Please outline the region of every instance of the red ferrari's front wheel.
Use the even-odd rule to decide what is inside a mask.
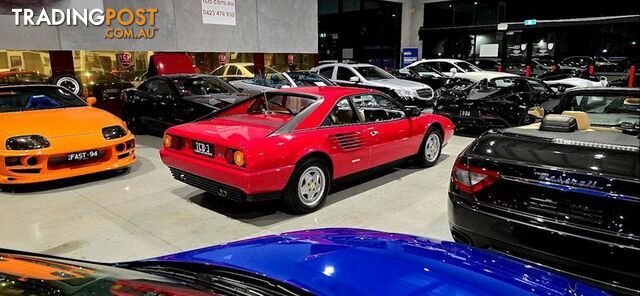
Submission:
[[[428,130],[425,136],[418,152],[415,158],[417,165],[421,167],[430,167],[434,166],[437,162],[441,154],[442,148],[442,134],[437,130],[432,128]]]
[[[283,199],[288,209],[297,214],[303,214],[312,212],[322,207],[328,194],[330,185],[330,176],[327,165],[322,161],[315,159],[307,159],[297,165],[284,193]]]

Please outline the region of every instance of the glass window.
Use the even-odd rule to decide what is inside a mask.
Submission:
[[[366,122],[374,122],[397,119],[404,118],[406,117],[405,113],[402,108],[402,107],[396,104],[389,99],[383,96],[368,94],[364,95],[353,96],[353,101],[361,115],[363,116]]]
[[[228,83],[216,77],[210,76],[208,77],[182,78],[173,80],[174,85],[176,86],[181,93],[181,96],[206,95],[210,94],[221,93],[234,93],[239,91]]]
[[[349,81],[351,77],[356,76],[356,75],[353,71],[348,68],[339,66],[337,72],[336,76],[336,80],[345,81]]]
[[[298,87],[309,86],[335,86],[336,84],[327,79],[323,76],[312,72],[287,72],[287,74],[294,82]]]
[[[9,62],[8,53],[6,52],[0,52],[0,70],[11,68],[9,66]]]
[[[348,99],[341,99],[334,107],[331,111],[328,117],[328,121],[333,125],[340,125],[357,123],[361,122],[357,114],[351,105]]]
[[[474,65],[464,61],[460,61],[462,62],[455,62],[455,65],[463,69],[464,71],[469,72],[475,72],[482,71],[481,69]]]
[[[323,0],[318,2],[318,9],[319,15],[334,14],[339,12],[338,5],[338,0]]]
[[[431,67],[436,70],[443,72],[448,72],[448,69],[443,69],[440,62],[425,62],[426,65]]]
[[[171,87],[167,82],[157,79],[152,79],[154,80],[147,81],[145,84],[149,94],[154,95],[161,96],[172,95],[173,91]]]
[[[230,65],[228,68],[227,73],[226,71],[226,76],[236,75],[240,75],[242,74],[239,69],[235,66],[234,65]]]
[[[636,95],[578,95],[571,98],[571,110],[584,112],[588,113],[591,123],[596,125],[619,126],[624,122],[635,123],[640,121],[640,98]]]
[[[442,73],[441,73],[437,70],[423,63],[409,68],[414,71],[419,75],[423,77],[443,77]]]
[[[255,100],[249,108],[248,111],[249,114],[269,113],[279,113],[283,114],[296,115],[316,101],[308,97],[294,96],[278,94],[273,94],[267,99],[268,105],[265,104],[265,100],[261,98]]]
[[[545,87],[545,85],[540,82],[533,80],[527,80],[531,88],[535,90],[540,92],[544,92],[547,91],[547,87]]]
[[[167,82],[163,81],[159,81],[157,91],[156,93],[159,95],[164,96],[170,96],[173,94],[173,90],[171,86]]]
[[[356,11],[360,10],[360,6],[361,2],[360,0],[343,0],[343,12]]]
[[[364,66],[362,67],[355,67],[355,70],[367,80],[372,80],[391,79],[395,79],[392,75],[385,71],[377,67],[373,66]]]
[[[219,67],[211,73],[213,74],[211,75],[220,76],[224,75],[225,70],[225,66],[221,66]]]
[[[512,86],[514,83],[514,79],[510,78],[498,78],[500,79],[495,79],[490,82],[491,86],[500,88],[504,88]]]
[[[330,67],[326,67],[319,70],[319,74],[329,79],[333,79],[332,74],[333,76],[334,67],[332,66]]]
[[[24,111],[50,109],[62,108],[79,107],[86,106],[86,103],[78,97],[65,89],[50,86],[34,87],[25,88],[4,88],[0,93],[0,113]]]

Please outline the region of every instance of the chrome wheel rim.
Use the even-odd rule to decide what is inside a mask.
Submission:
[[[65,88],[77,95],[79,95],[79,88],[80,88],[78,83],[75,79],[68,77],[62,77],[57,81],[57,85]]]
[[[427,141],[425,145],[425,152],[424,150],[426,160],[430,162],[431,162],[435,161],[438,157],[440,148],[440,139],[438,135],[434,133],[433,133],[428,136]]]
[[[298,183],[298,194],[300,201],[304,204],[308,206],[314,206],[318,204],[325,190],[326,184],[326,178],[324,172],[320,168],[315,166],[311,166],[304,171],[301,176]]]

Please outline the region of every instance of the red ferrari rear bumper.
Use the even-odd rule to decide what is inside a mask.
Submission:
[[[247,172],[243,169],[230,167],[204,159],[200,159],[193,157],[168,149],[163,148],[160,151],[161,158],[166,165],[171,168],[175,178],[181,181],[220,196],[240,200],[238,201],[252,200],[267,199],[271,199],[275,196],[268,193],[277,193],[283,190],[287,183],[294,169],[293,165],[272,169],[254,172]]]

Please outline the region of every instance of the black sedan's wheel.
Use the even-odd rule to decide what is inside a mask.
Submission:
[[[425,136],[418,152],[415,158],[416,160],[416,164],[421,167],[430,167],[434,166],[437,162],[441,154],[442,148],[442,141],[443,137],[439,131],[435,129],[430,129]]]
[[[322,207],[328,194],[330,186],[330,175],[327,165],[322,161],[315,159],[307,159],[297,166],[284,192],[283,200],[288,209],[297,214],[303,214],[312,212]]]

